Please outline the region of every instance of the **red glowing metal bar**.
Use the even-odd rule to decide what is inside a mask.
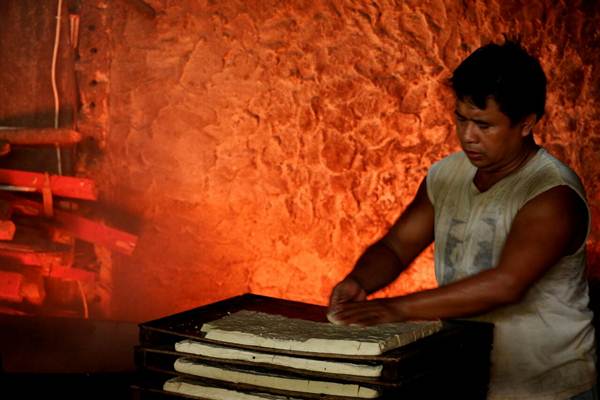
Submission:
[[[137,236],[105,225],[103,222],[95,221],[73,214],[59,210],[54,210],[54,219],[60,227],[82,240],[102,245],[112,250],[128,255],[132,254],[137,243]],[[34,216],[39,216],[43,215],[43,205],[37,202],[5,194],[1,195],[9,202],[15,211],[25,215]]]
[[[81,141],[82,135],[78,132],[70,129],[62,128],[0,128],[0,140],[13,144],[22,145],[66,145],[75,144]]]
[[[31,188],[40,193],[48,185],[53,195],[58,196],[89,200],[97,200],[97,192],[95,182],[89,179],[67,176],[49,175],[48,182],[46,182],[46,175],[42,173],[4,169],[0,169],[0,183],[10,185],[21,188]]]
[[[0,300],[12,302],[22,302],[23,298],[21,292],[21,287],[23,280],[23,275],[14,272],[0,271]]]

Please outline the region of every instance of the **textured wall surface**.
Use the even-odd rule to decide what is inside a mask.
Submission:
[[[55,3],[47,2],[40,2],[33,0],[0,1],[0,127],[53,127],[55,116],[52,86],[52,61],[56,15]],[[57,66],[55,79],[60,98],[60,107],[58,121],[59,127],[72,127],[75,110],[77,106],[77,87],[73,78],[74,58],[67,35],[63,32],[57,54]],[[55,173],[58,169],[54,146],[29,147],[25,146],[14,146],[10,154],[0,158],[0,167],[31,170],[44,170]],[[63,166],[65,174],[69,172],[70,149],[63,148]],[[63,9],[63,29],[68,27],[66,5]]]
[[[548,114],[535,131],[540,142],[579,172],[588,189],[595,218],[600,218],[600,132],[599,7],[596,1],[426,1],[276,0],[162,1],[119,0],[111,4],[110,128],[104,153],[87,166],[98,179],[105,200],[139,219],[139,245],[133,257],[113,256],[112,318],[143,321],[249,291],[263,294],[324,304],[333,284],[345,275],[364,247],[378,238],[406,206],[431,163],[458,148],[452,123],[453,97],[443,83],[462,59],[481,44],[502,38],[503,32],[520,35],[526,47],[539,56],[550,80]],[[403,277],[381,295],[397,294],[434,285],[431,251],[427,251]],[[599,265],[600,225],[597,221],[590,239],[591,260]]]

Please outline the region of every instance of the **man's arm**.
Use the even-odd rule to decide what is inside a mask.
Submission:
[[[398,244],[397,251],[393,251],[381,240],[370,246],[361,256],[348,276],[333,289],[330,301],[330,310],[334,312],[338,305],[351,301],[360,301],[365,299],[366,295],[386,286],[398,277],[398,276],[433,240],[434,209],[426,193],[426,181],[423,180],[413,200],[395,223],[391,233]]]
[[[565,186],[558,186],[543,193],[528,202],[518,213],[514,220],[497,266],[491,269],[442,287],[399,297],[369,301],[346,303],[338,307],[332,318],[337,322],[364,325],[407,320],[465,317],[486,312],[498,307],[518,302],[526,293],[529,288],[563,257],[573,253],[582,245],[586,235],[588,218],[585,204],[573,190]]]

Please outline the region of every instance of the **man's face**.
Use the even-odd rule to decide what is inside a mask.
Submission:
[[[531,129],[522,123],[512,125],[508,116],[501,112],[496,100],[489,98],[485,109],[480,109],[470,102],[457,100],[455,112],[457,134],[462,148],[472,164],[481,170],[488,171],[494,171],[503,167],[519,156],[524,139]]]

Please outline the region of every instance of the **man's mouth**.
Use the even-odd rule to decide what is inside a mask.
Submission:
[[[465,148],[464,153],[471,159],[477,159],[482,158],[482,153],[470,150],[466,150]]]

